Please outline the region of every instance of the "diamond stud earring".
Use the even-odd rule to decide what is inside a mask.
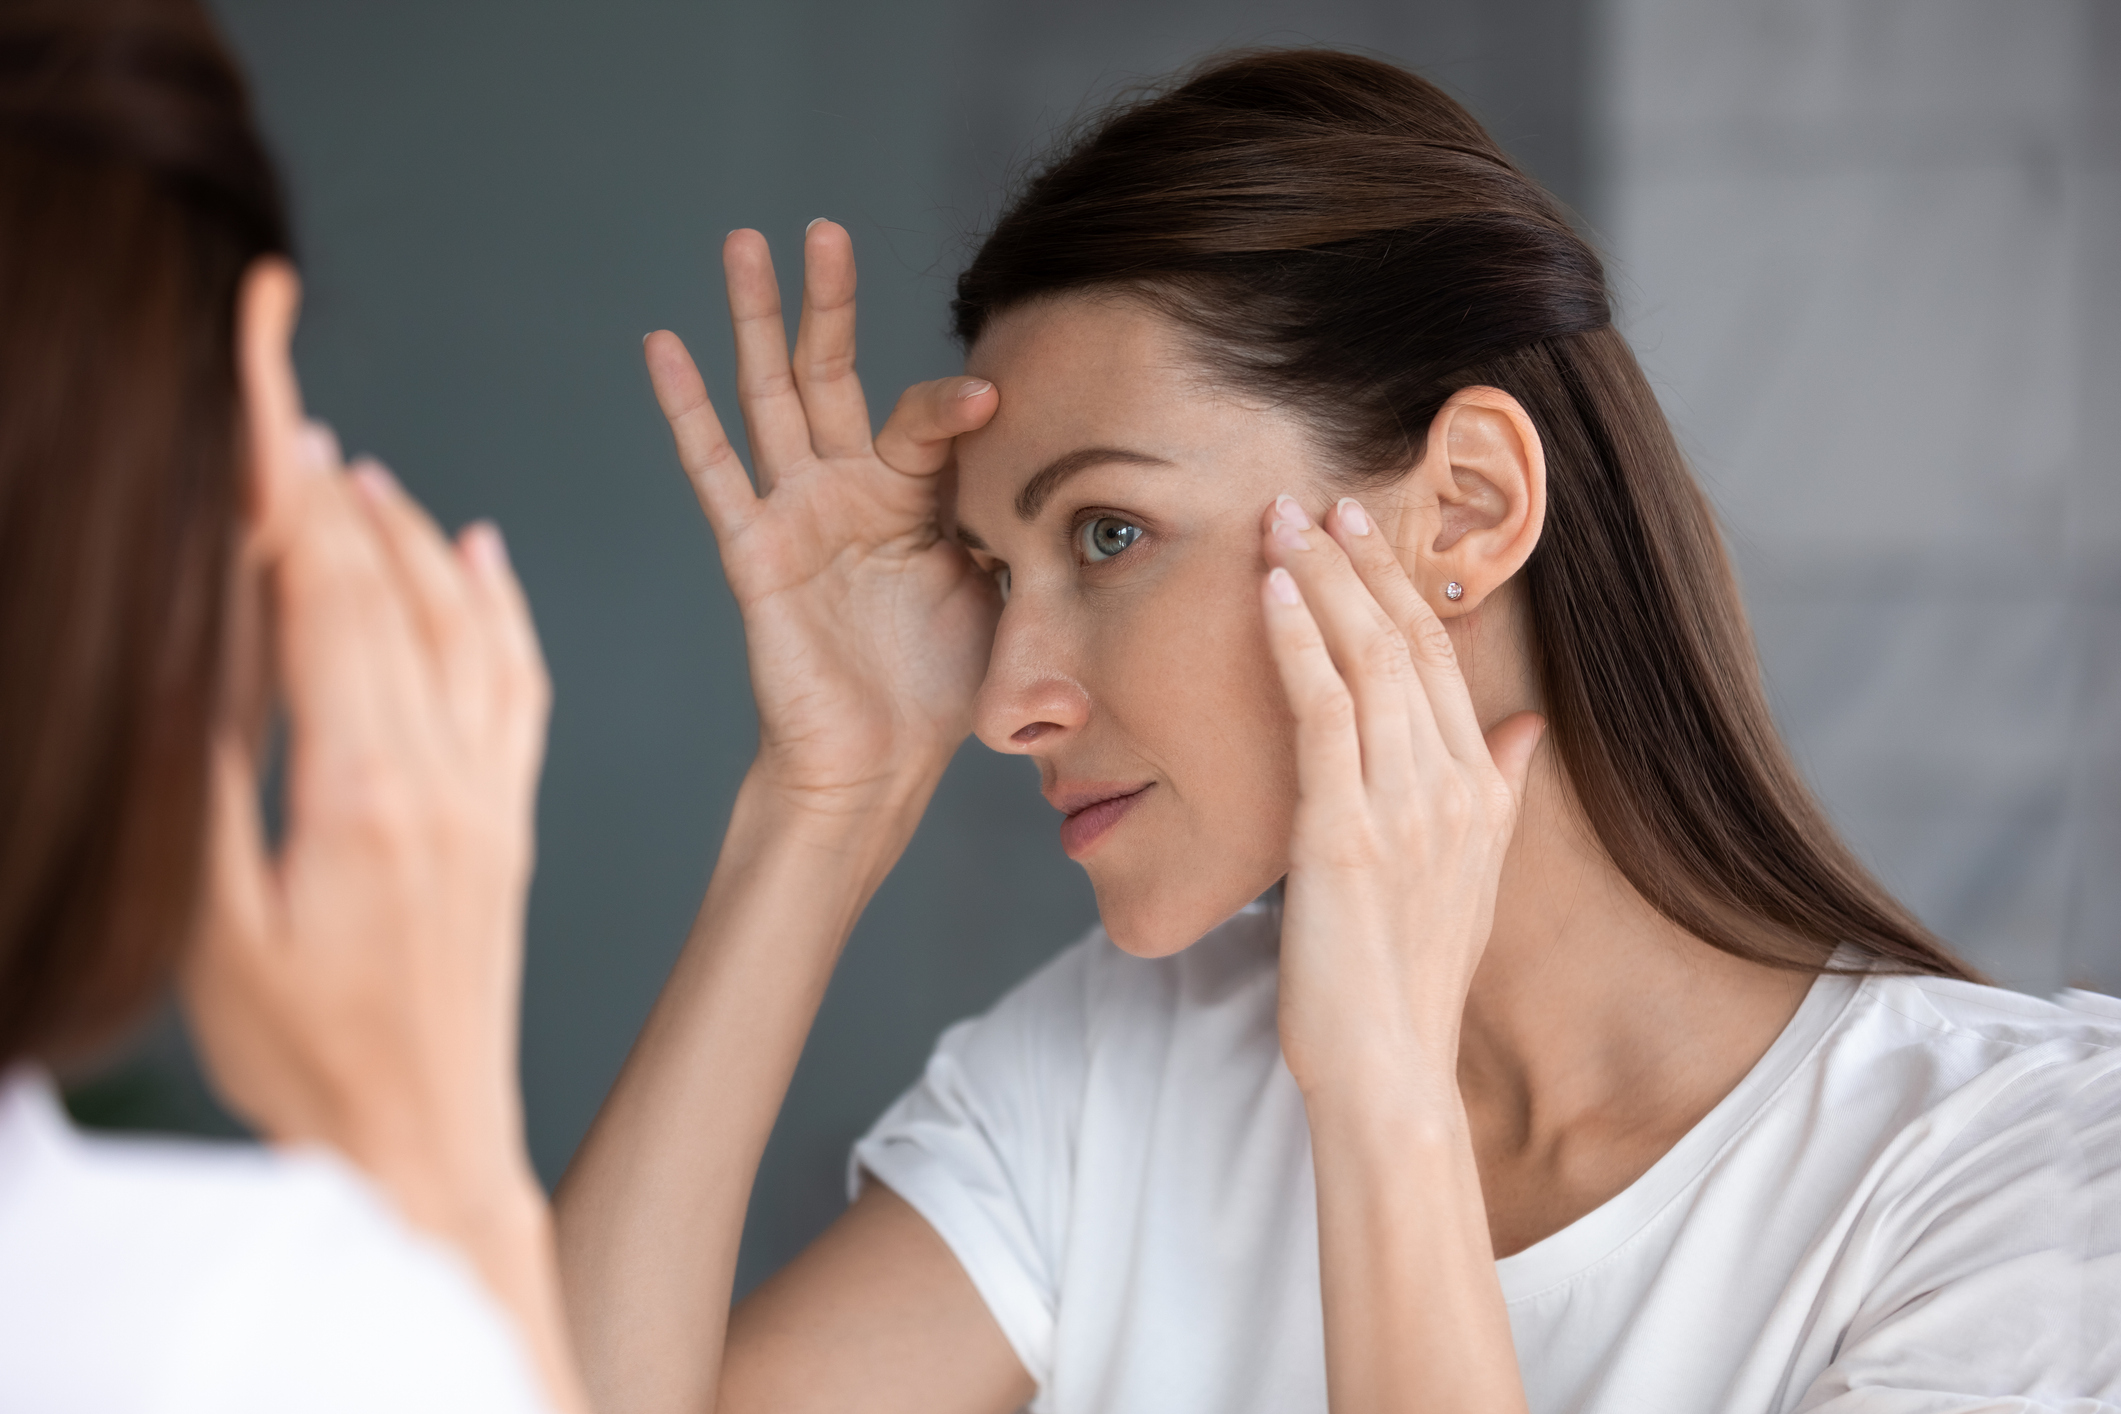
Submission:
[[[1445,597],[1449,600],[1455,602],[1461,600],[1464,594],[1463,586],[1455,580],[1446,584],[1443,591]]]

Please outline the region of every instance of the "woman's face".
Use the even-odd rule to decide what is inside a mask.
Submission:
[[[1280,492],[1292,493],[1317,516],[1331,499],[1316,452],[1291,414],[1243,402],[1210,386],[1168,320],[1123,298],[1069,297],[1011,310],[992,323],[968,357],[967,370],[999,386],[1001,409],[989,425],[958,440],[958,529],[979,564],[1003,579],[1008,594],[976,711],[976,732],[989,747],[1035,760],[1046,799],[1065,814],[1061,844],[1089,872],[1108,934],[1127,952],[1156,957],[1185,948],[1284,874],[1296,793],[1292,724],[1266,642],[1260,605],[1262,514]]]

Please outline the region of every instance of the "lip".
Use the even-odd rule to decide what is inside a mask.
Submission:
[[[1091,783],[1047,798],[1068,817],[1062,823],[1060,831],[1064,852],[1072,859],[1081,860],[1134,807],[1154,783]]]

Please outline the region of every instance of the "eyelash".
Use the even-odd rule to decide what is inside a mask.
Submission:
[[[1145,527],[1127,517],[1106,512],[1089,511],[1079,515],[1070,532],[1070,542],[1087,567],[1113,559],[1139,542],[1146,533]],[[1125,545],[1100,559],[1091,559],[1085,551],[1085,537],[1090,528],[1104,521],[1115,522],[1134,532],[1133,538]],[[1007,564],[997,564],[990,572],[998,587],[1003,602],[1008,603],[1011,586],[1011,574]]]

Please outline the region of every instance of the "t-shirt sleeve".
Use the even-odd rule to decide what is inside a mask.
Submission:
[[[2121,1329],[2121,1273],[2116,1265],[2111,1214],[2121,1202],[2121,1053],[2108,1052],[2046,1068],[1993,1097],[1912,1183],[1879,1198],[1889,1215],[1859,1240],[1876,1247],[1877,1273],[1833,1360],[1794,1407],[1805,1414],[1963,1414],[1992,1410],[2084,1414],[2121,1408],[2121,1379],[2115,1333]]]
[[[1059,1281],[1071,1195],[1076,1134],[1087,1069],[1089,952],[1101,942],[1094,936],[1064,951],[983,1016],[952,1026],[940,1039],[921,1077],[854,1146],[849,1165],[850,1197],[859,1192],[865,1174],[886,1185],[919,1212],[955,1254],[1031,1377],[1043,1387],[1050,1381]]]

